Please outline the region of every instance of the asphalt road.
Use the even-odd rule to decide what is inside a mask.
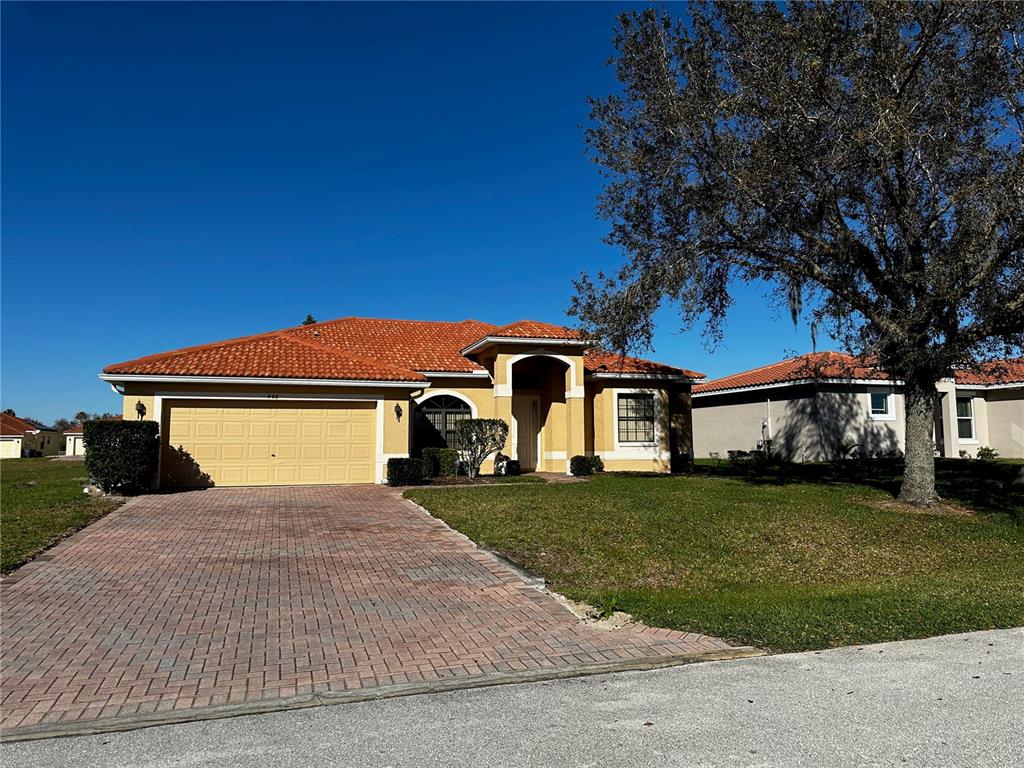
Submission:
[[[454,692],[152,728],[130,732],[10,744],[0,747],[0,762],[7,768],[18,766],[245,766],[646,766],[1021,766],[1024,756],[1024,629],[976,633],[856,648],[708,663],[668,669]]]

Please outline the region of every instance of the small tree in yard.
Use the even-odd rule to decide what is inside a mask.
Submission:
[[[467,473],[472,480],[478,477],[482,463],[491,454],[501,450],[504,446],[509,432],[508,424],[500,419],[464,419],[456,423],[454,432],[462,457],[466,464]]]
[[[900,499],[922,506],[936,501],[932,437],[937,381],[959,368],[1018,353],[1024,344],[1024,14],[1021,3],[849,2],[845,3],[690,4],[688,24],[653,10],[621,15],[614,60],[623,93],[594,101],[587,143],[608,177],[599,211],[613,223],[608,240],[629,256],[616,277],[580,278],[571,311],[592,335],[620,351],[650,345],[654,313],[665,300],[679,303],[684,328],[702,322],[711,343],[718,342],[736,282],[767,284],[775,301],[815,329],[823,328],[853,353],[869,356],[903,386],[906,400],[906,463]]]

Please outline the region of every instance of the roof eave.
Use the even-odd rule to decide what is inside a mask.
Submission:
[[[701,391],[692,393],[694,397],[727,394],[804,385],[809,384],[841,384],[902,386],[903,381],[886,379],[842,378],[807,378],[805,379],[793,380]]]
[[[683,374],[653,373],[598,372],[588,373],[590,378],[601,379],[657,380],[679,382],[692,382],[700,381],[703,377],[693,377]]]
[[[495,344],[527,344],[547,346],[590,346],[589,342],[576,338],[572,339],[562,338],[526,337],[486,336],[462,349],[459,353],[466,355]]]
[[[101,373],[98,378],[112,384],[119,384],[137,382],[160,383],[193,383],[216,384],[266,385],[353,387],[376,387],[418,389],[428,384],[428,381],[355,379],[314,379],[279,377],[211,376],[196,375],[133,374]]]

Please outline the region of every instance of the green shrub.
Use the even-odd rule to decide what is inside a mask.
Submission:
[[[593,473],[599,473],[605,470],[604,462],[599,455],[594,455],[590,457],[589,456]]]
[[[980,460],[991,461],[998,458],[999,454],[996,450],[989,446],[980,446],[976,452],[976,458]]]
[[[100,488],[107,493],[134,494],[150,490],[157,471],[159,451],[159,425],[154,421],[133,421],[93,420],[85,422],[83,436],[87,450],[85,462],[87,470]]]
[[[570,471],[573,476],[590,476],[593,472],[593,464],[590,457],[583,455],[575,455],[570,460]]]
[[[456,449],[433,447],[423,448],[421,453],[424,466],[425,477],[453,477],[459,474],[459,453]]]
[[[389,458],[387,464],[387,481],[389,486],[402,486],[422,484],[425,477],[424,463],[420,459],[408,458]]]
[[[439,473],[439,462],[436,453],[442,449],[431,447],[421,449],[421,460],[423,468],[423,473],[425,478],[437,477]]]
[[[509,458],[505,463],[504,470],[504,476],[517,476],[521,475],[521,464],[519,460]]]

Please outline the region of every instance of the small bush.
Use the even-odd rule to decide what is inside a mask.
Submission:
[[[998,458],[999,454],[996,450],[989,446],[980,446],[976,452],[976,458],[985,461],[991,461]]]
[[[583,455],[575,455],[570,460],[570,471],[573,476],[590,476],[593,472],[593,464],[590,457]]]
[[[590,457],[592,471],[595,473],[599,473],[605,471],[605,466],[603,461],[599,455],[594,455]]]
[[[387,481],[389,486],[402,486],[422,484],[425,477],[423,460],[411,458],[389,458],[387,464]]]
[[[424,467],[425,477],[453,477],[459,474],[459,452],[455,449],[447,448],[431,447],[422,449],[421,455]]]
[[[437,477],[439,472],[439,462],[436,453],[440,448],[429,447],[421,449],[421,460],[423,468],[423,473],[425,478]]]
[[[154,421],[133,421],[94,420],[85,422],[83,435],[87,451],[85,460],[86,468],[99,487],[106,493],[137,494],[150,490],[157,471],[159,451],[159,425]]]
[[[753,452],[741,450],[727,450],[729,464],[735,467],[748,467],[754,464],[755,456]]]
[[[491,454],[501,450],[504,446],[508,435],[509,428],[507,423],[500,419],[486,419],[477,418],[459,420],[454,427],[457,444],[461,447],[461,456],[465,463],[466,471],[470,478],[476,478],[479,474],[480,468],[484,460]]]
[[[517,476],[521,475],[521,465],[519,460],[508,458],[505,464],[503,474],[506,476]]]

